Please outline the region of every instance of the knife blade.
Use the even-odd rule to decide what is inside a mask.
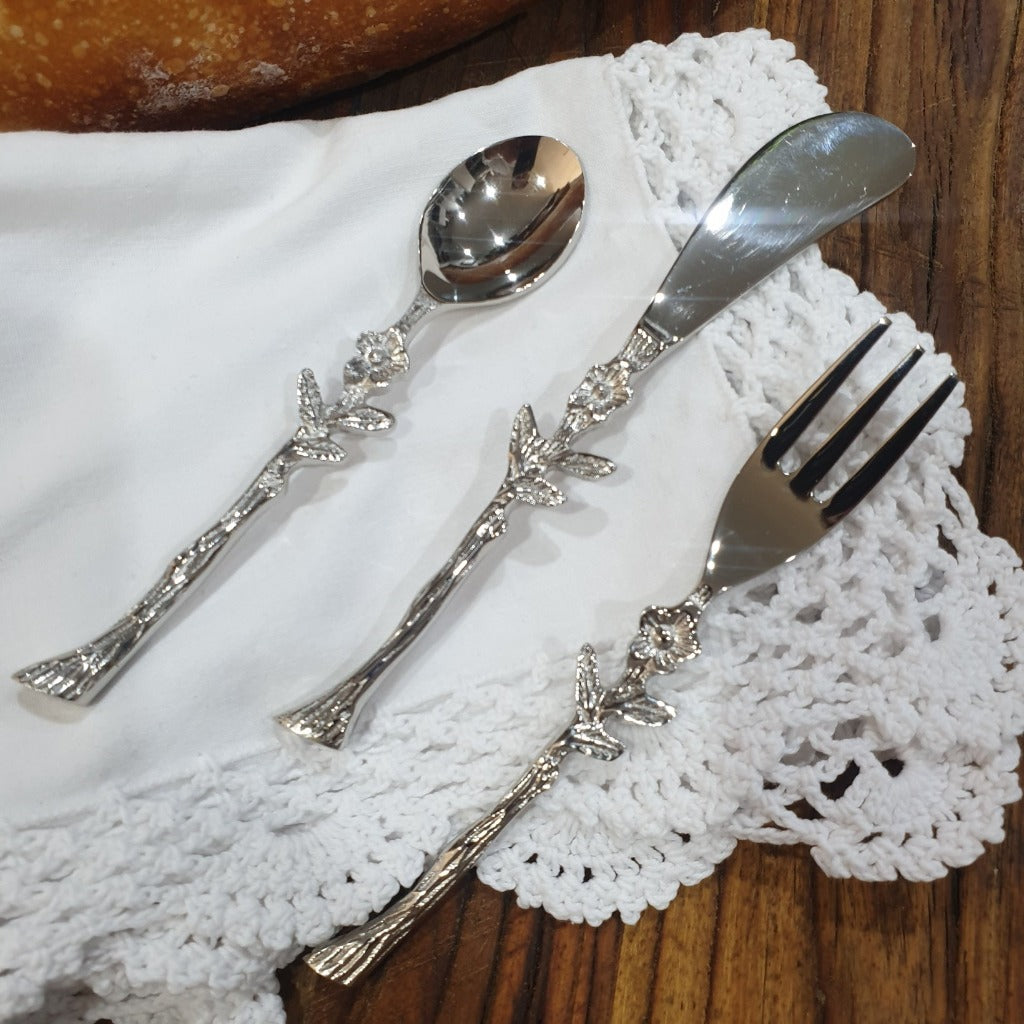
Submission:
[[[912,175],[916,154],[913,142],[895,125],[864,112],[823,115],[801,122],[777,136],[747,161],[709,208],[674,263],[638,324],[667,344],[684,339],[807,246],[892,193]]]

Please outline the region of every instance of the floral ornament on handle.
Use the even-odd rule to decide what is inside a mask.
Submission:
[[[396,327],[383,332],[364,332],[357,340],[357,356],[350,360],[345,367],[345,382],[351,385],[363,385],[368,383],[378,387],[386,387],[394,377],[406,372],[409,367],[409,359],[405,348],[403,335]]]
[[[698,656],[701,652],[696,628],[705,603],[710,597],[710,591],[706,596],[703,589],[681,605],[669,608],[656,606],[646,609],[641,618],[639,631],[630,648],[630,657],[636,661],[649,666],[652,671],[658,674],[672,673],[681,664]]]
[[[563,427],[575,435],[607,419],[610,414],[630,401],[634,393],[629,383],[631,369],[628,362],[622,360],[608,364],[603,364],[592,367],[578,386],[569,397]]]
[[[297,383],[297,404],[300,423],[290,439],[281,446],[220,518],[174,557],[145,595],[106,631],[88,643],[50,659],[38,662],[16,672],[14,678],[40,692],[71,701],[87,702],[102,690],[170,611],[185,596],[259,510],[283,492],[290,474],[303,463],[337,464],[347,456],[344,449],[330,437],[333,432],[376,433],[393,427],[394,416],[365,402],[368,396],[389,386],[394,377],[408,370],[409,360],[403,343],[409,327],[427,307],[420,303],[410,321],[382,332],[366,332],[358,338],[358,353],[345,367],[345,385],[336,403],[326,404],[312,369],[300,372]]]
[[[667,346],[638,326],[616,359],[592,367],[569,397],[563,417],[551,438],[541,435],[531,406],[523,405],[515,416],[508,451],[508,467],[500,486],[444,564],[418,593],[397,627],[372,656],[337,685],[301,705],[276,716],[279,723],[298,736],[337,750],[376,680],[416,639],[461,581],[467,577],[488,545],[507,531],[507,509],[517,502],[530,506],[556,507],[565,503],[566,495],[546,477],[553,469],[584,479],[599,479],[613,472],[616,464],[608,458],[575,450],[573,445],[581,435],[633,399],[632,375],[646,368]],[[642,721],[639,710],[633,721]]]

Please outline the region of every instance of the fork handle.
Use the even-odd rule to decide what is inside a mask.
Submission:
[[[382,961],[405,937],[419,921],[451,891],[459,880],[477,864],[488,846],[498,835],[534,798],[547,790],[557,778],[561,761],[571,749],[568,728],[549,744],[491,810],[452,841],[434,860],[411,889],[370,922],[347,933],[341,938],[327,943],[306,955],[305,962],[318,974],[346,985],[351,985]]]
[[[367,924],[310,952],[304,961],[321,975],[350,985],[382,960],[479,860],[485,850],[513,818],[557,780],[562,760],[571,750],[606,761],[614,760],[623,752],[623,744],[606,732],[605,722],[615,716],[649,728],[663,725],[673,718],[675,709],[648,694],[646,684],[650,676],[673,671],[680,663],[696,655],[695,627],[710,594],[702,587],[680,605],[669,609],[657,607],[645,609],[638,632],[631,642],[623,671],[616,686],[606,689],[600,682],[596,653],[588,643],[580,651],[576,662],[575,713],[573,722],[544,749],[490,812],[464,831],[439,854],[408,892]],[[657,660],[646,648],[652,644],[663,655],[666,649],[657,630],[671,626],[671,648],[668,659]]]

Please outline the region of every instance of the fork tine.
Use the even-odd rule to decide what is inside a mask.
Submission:
[[[831,526],[843,519],[873,488],[889,471],[914,441],[959,383],[959,377],[952,372],[904,422],[860,469],[841,487],[824,507],[822,514],[825,522]]]
[[[824,407],[856,366],[891,325],[889,317],[883,317],[860,337],[804,394],[776,425],[763,443],[761,461],[766,468],[774,468],[800,435]]]
[[[913,367],[924,354],[924,349],[917,345],[838,427],[792,478],[790,486],[794,493],[806,498],[836,463]]]

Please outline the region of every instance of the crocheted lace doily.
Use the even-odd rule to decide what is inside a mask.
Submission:
[[[1003,806],[1020,796],[1015,769],[1024,716],[1023,580],[1014,551],[980,532],[970,502],[952,475],[970,427],[966,411],[953,400],[865,506],[798,562],[713,601],[700,624],[704,655],[663,680],[657,695],[676,705],[677,719],[665,729],[618,728],[628,752],[613,764],[569,757],[561,780],[501,836],[478,870],[483,881],[564,919],[597,923],[618,911],[627,922],[710,874],[740,840],[807,845],[820,868],[837,877],[934,879],[1002,838]],[[273,971],[344,923],[359,923],[412,881],[455,828],[482,811],[521,772],[524,750],[539,749],[569,712],[574,651],[562,658],[404,712],[380,708],[333,771],[317,771],[278,751],[227,768],[208,761],[189,779],[143,793],[108,793],[88,815],[31,830],[4,829],[0,861],[0,1015],[18,1021],[259,1022],[284,1021]],[[674,239],[681,245],[720,182],[775,131],[824,110],[824,90],[789,45],[757,32],[707,39],[687,36],[668,47],[639,44],[611,65],[656,201]],[[881,306],[810,250],[703,330],[753,432],[762,433]],[[919,341],[930,353],[872,429],[875,442],[949,369],[906,316],[897,315],[875,370]],[[619,670],[626,633],[597,646],[606,677]]]

